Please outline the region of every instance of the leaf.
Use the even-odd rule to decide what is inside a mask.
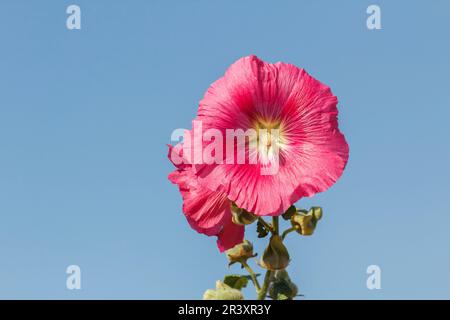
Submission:
[[[251,276],[249,275],[242,275],[242,277],[244,277],[251,281]],[[255,276],[256,277],[260,276],[261,274],[260,273],[256,273]]]
[[[258,238],[263,238],[267,236],[269,232],[263,224],[258,220],[257,224],[257,228],[256,230],[258,234]]]
[[[239,275],[235,275],[237,274],[233,275],[225,275],[223,283],[224,283],[232,288],[239,290],[247,286],[249,280],[249,276]]]

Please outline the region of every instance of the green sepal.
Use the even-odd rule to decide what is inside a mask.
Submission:
[[[291,206],[287,209],[285,213],[282,214],[283,219],[286,220],[290,220],[291,218],[297,211],[296,207],[293,205]]]
[[[266,237],[269,233],[269,229],[268,231],[265,226],[258,220],[257,225],[257,230],[256,228],[258,238],[262,238]]]

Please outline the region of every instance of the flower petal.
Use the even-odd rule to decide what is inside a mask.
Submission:
[[[183,199],[183,211],[191,227],[198,232],[210,236],[218,236],[219,239],[217,243],[220,250],[224,251],[243,241],[244,228],[235,228],[232,222],[231,203],[224,192],[214,191],[199,183],[199,180],[194,171],[193,166],[184,163],[178,165],[178,169],[169,174],[168,178],[173,183],[178,185]],[[169,159],[173,148],[169,145]]]
[[[208,185],[211,190],[223,190],[230,200],[234,201],[238,206],[258,215],[280,215],[301,197],[310,196],[327,189],[341,176],[348,159],[348,146],[343,135],[339,132],[337,118],[337,99],[328,87],[312,77],[303,70],[291,65],[282,63],[268,64],[251,55],[239,60],[230,67],[222,78],[213,83],[200,103],[197,120],[201,122],[204,130],[212,128],[217,129],[226,134],[226,130],[239,128],[246,130],[253,127],[256,119],[267,119],[279,125],[283,141],[279,154],[279,169],[274,175],[263,175],[262,170],[265,164],[260,161],[255,164],[221,164],[203,165],[197,172],[202,184]]]
[[[231,219],[227,220],[218,236],[217,243],[220,251],[223,252],[234,247],[234,246],[243,242],[244,240],[244,226],[234,224]]]

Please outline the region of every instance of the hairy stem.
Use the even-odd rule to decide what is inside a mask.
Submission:
[[[273,218],[272,216],[273,234],[278,235],[279,231],[279,220],[278,216],[274,216]]]
[[[282,239],[283,240],[284,240],[288,233],[289,235],[289,233],[294,231],[297,229],[294,227],[290,227],[292,228],[287,229],[283,232],[281,237]]]
[[[263,285],[261,289],[261,290],[258,291],[257,299],[260,300],[265,300],[269,286],[272,275],[272,271],[271,270],[267,270],[265,276]]]

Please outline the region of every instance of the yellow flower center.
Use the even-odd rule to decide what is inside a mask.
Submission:
[[[261,155],[264,162],[269,161],[274,157],[274,153],[279,151],[285,146],[286,142],[283,136],[283,131],[282,124],[280,120],[270,120],[263,118],[257,118],[253,125],[256,131],[257,147],[259,154]]]

